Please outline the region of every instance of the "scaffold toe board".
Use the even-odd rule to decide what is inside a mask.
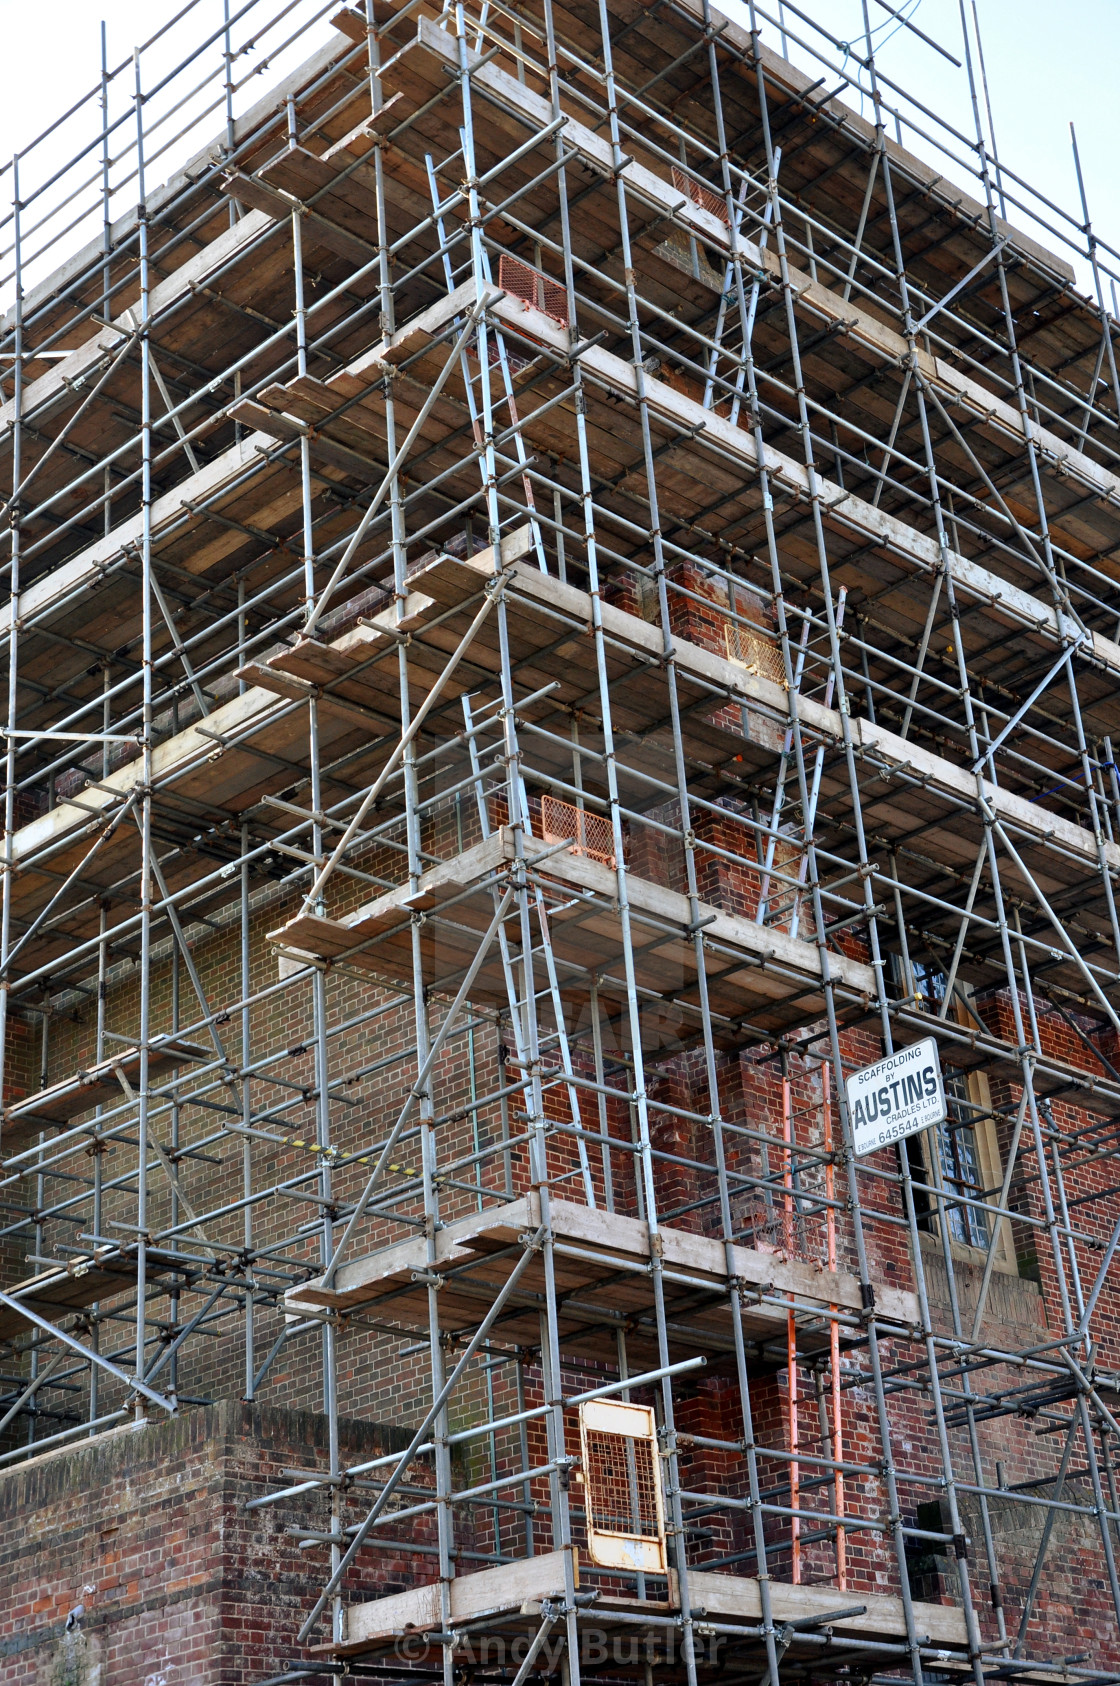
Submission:
[[[810,1639],[818,1623],[849,1639],[894,1642],[905,1639],[907,1630],[900,1598],[881,1594],[839,1592],[833,1587],[794,1585],[775,1580],[768,1587],[773,1622],[791,1627],[792,1655],[801,1659],[818,1654]],[[555,1551],[519,1564],[506,1565],[453,1579],[449,1584],[450,1620],[465,1625],[482,1614],[504,1616],[503,1630],[517,1632],[508,1619],[520,1615],[529,1634],[541,1620],[541,1606],[565,1598],[565,1554]],[[438,1582],[348,1608],[343,1640],[319,1650],[341,1657],[378,1653],[407,1635],[432,1634],[446,1618]],[[690,1602],[704,1623],[727,1623],[726,1641],[740,1649],[749,1636],[761,1650],[762,1598],[757,1579],[690,1569],[688,1578]],[[649,1617],[651,1628],[680,1607],[673,1576],[665,1596],[639,1600],[611,1587],[585,1600],[587,1621],[608,1633],[622,1631],[624,1622]],[[949,1605],[915,1602],[914,1620],[926,1647],[956,1652],[967,1650],[968,1640],[962,1611]],[[754,1634],[737,1633],[733,1624],[751,1625]],[[408,1656],[419,1656],[422,1649],[413,1643]]]
[[[843,1314],[842,1341],[859,1339],[863,1300],[857,1279],[815,1261],[735,1245],[729,1250],[716,1238],[666,1225],[657,1232],[673,1355],[699,1349],[716,1358],[732,1349],[729,1292],[736,1285],[742,1330],[752,1350],[752,1366],[776,1362],[769,1343],[785,1343],[789,1314],[796,1318],[799,1349],[809,1355],[829,1348],[828,1307]],[[293,1317],[310,1305],[348,1311],[363,1309],[379,1319],[419,1325],[426,1315],[426,1276],[431,1270],[439,1273],[441,1322],[450,1332],[471,1328],[480,1304],[493,1297],[520,1255],[522,1238],[540,1223],[541,1198],[534,1193],[443,1227],[431,1259],[421,1238],[340,1265],[330,1286],[314,1279],[287,1294],[286,1310]],[[610,1350],[619,1326],[629,1328],[634,1350],[656,1363],[649,1227],[642,1220],[550,1198],[547,1214],[556,1256],[556,1279],[564,1300],[561,1322],[565,1344],[587,1356]],[[544,1282],[541,1270],[531,1267],[518,1282],[523,1302],[499,1326],[504,1341],[531,1341]],[[911,1291],[880,1285],[876,1305],[883,1319],[909,1330],[921,1319],[917,1298]]]
[[[511,828],[504,828],[457,858],[428,869],[415,889],[393,890],[338,922],[307,912],[269,934],[269,940],[285,952],[352,965],[394,980],[410,976],[414,919],[418,919],[426,986],[453,995],[493,917],[495,892],[522,869],[540,892],[563,996],[585,1003],[594,976],[607,1000],[627,987],[617,871],[566,845],[548,845],[526,836],[520,848]],[[626,904],[636,932],[632,949],[635,987],[645,999],[664,1008],[660,1029],[670,1043],[687,1030],[699,1010],[698,969],[703,966],[709,1011],[728,1027],[747,1016],[774,1029],[809,1022],[821,1015],[823,967],[848,1009],[863,1013],[876,992],[873,969],[839,951],[823,960],[819,946],[700,903],[695,920],[687,896],[626,872]],[[506,980],[497,949],[481,964],[474,992],[479,999],[505,1000]],[[547,981],[534,950],[534,969]]]

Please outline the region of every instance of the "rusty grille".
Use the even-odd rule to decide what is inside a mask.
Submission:
[[[596,1531],[656,1539],[660,1538],[656,1457],[652,1441],[591,1429],[586,1432],[585,1486],[590,1524]]]
[[[511,256],[502,255],[499,262],[499,285],[504,292],[539,310],[551,319],[564,326],[568,325],[567,295],[564,286],[538,270]]]
[[[571,839],[575,843],[574,853],[582,854],[611,867],[616,865],[611,826],[604,817],[581,809],[554,796],[545,794],[542,798],[542,831],[545,842],[560,842]]]
[[[693,203],[704,209],[720,221],[727,222],[726,204],[722,195],[698,182],[674,166],[672,172],[673,186]]]

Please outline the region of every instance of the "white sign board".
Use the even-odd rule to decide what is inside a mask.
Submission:
[[[937,1048],[933,1038],[927,1038],[849,1076],[846,1081],[847,1103],[852,1126],[855,1152],[861,1156],[945,1120],[946,1106]]]

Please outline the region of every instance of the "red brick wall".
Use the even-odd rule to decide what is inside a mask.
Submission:
[[[293,1521],[323,1529],[330,1523],[325,1501],[246,1512],[244,1502],[271,1490],[286,1467],[326,1467],[326,1420],[311,1414],[273,1408],[250,1408],[231,1401],[172,1420],[112,1432],[83,1447],[51,1455],[0,1476],[0,1683],[11,1686],[65,1679],[67,1686],[96,1686],[98,1665],[103,1686],[246,1686],[306,1656],[294,1639],[327,1551],[300,1552],[284,1528]],[[374,1456],[400,1442],[400,1433],[352,1422],[343,1424],[343,1443],[351,1459]],[[417,1557],[398,1559],[383,1551],[376,1566],[378,1583],[407,1584],[416,1572]],[[84,1612],[67,1633],[66,1622],[80,1604]]]

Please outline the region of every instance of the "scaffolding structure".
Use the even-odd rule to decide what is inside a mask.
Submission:
[[[223,1395],[293,1398],[328,1417],[330,1458],[257,1501],[305,1547],[307,1594],[289,1677],[345,1669],[390,1678],[522,1682],[548,1662],[570,1681],[805,1677],[1120,1680],[1120,1354],[1109,1275],[1120,1240],[1120,783],[1113,751],[1120,672],[1120,405],[1112,250],[997,159],[973,12],[955,44],[976,127],[960,135],[881,72],[866,4],[863,41],[833,40],[821,7],[747,5],[741,25],[696,0],[398,0],[215,8],[196,0],[11,165],[0,358],[9,604],[0,970],[2,1466]],[[950,1106],[939,1140],[859,1153],[845,1079],[935,1038]],[[1056,1521],[1090,1531],[1100,1592],[1093,1641],[1072,1658],[1039,1615]],[[1045,1300],[1037,1339],[1001,1345],[990,1314],[1002,1281]],[[347,1418],[402,1422],[401,1447],[360,1464],[347,1457]],[[995,1513],[1031,1535],[1030,1572],[1009,1585]],[[1008,1484],[1002,1447],[1022,1431],[1038,1463]],[[253,105],[261,59],[296,63]],[[188,160],[152,189],[159,159]]]

